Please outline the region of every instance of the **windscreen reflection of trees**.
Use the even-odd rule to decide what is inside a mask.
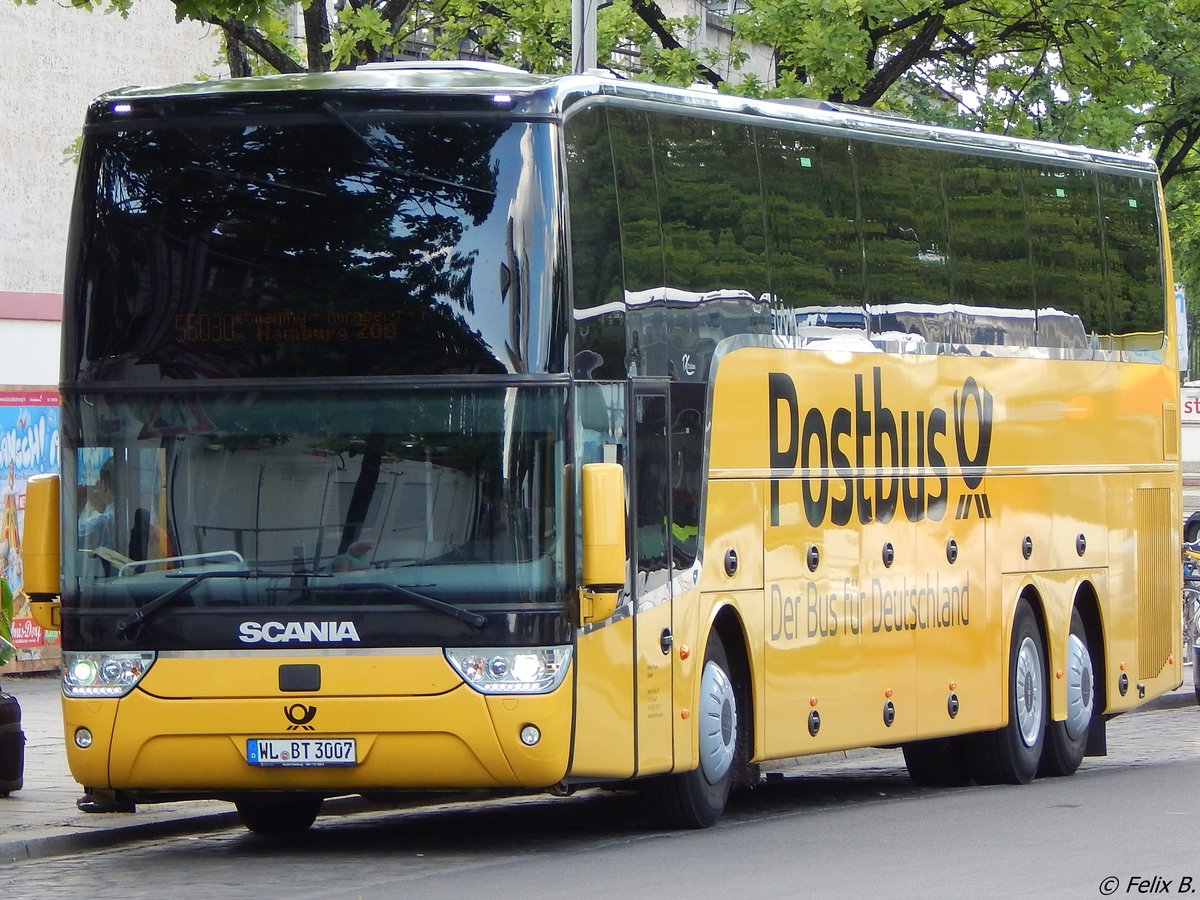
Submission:
[[[1100,203],[1103,222],[1108,285],[1110,291],[1114,334],[1155,333],[1162,330],[1162,312],[1163,278],[1159,266],[1160,248],[1156,239],[1160,232],[1155,198],[1148,182],[1131,178],[1100,178]]]
[[[769,251],[772,294],[788,306],[838,306],[862,304],[862,263],[848,141],[842,139],[765,129],[759,132]]]
[[[85,216],[84,283],[75,297],[108,307],[92,310],[97,326],[84,336],[88,359],[137,354],[168,369],[178,361],[172,343],[179,313],[311,313],[314,322],[330,323],[330,312],[398,311],[407,371],[496,371],[492,355],[462,316],[475,310],[470,281],[476,255],[458,247],[468,230],[481,224],[497,207],[497,175],[491,159],[507,124],[467,123],[404,125],[382,121],[215,129],[184,119],[149,130],[102,135],[84,165],[98,158],[98,192],[93,216]],[[241,328],[233,343],[205,343],[198,349],[238,375],[313,374],[313,342],[265,341],[251,328]],[[384,374],[398,348],[395,342],[320,342],[320,374]]]
[[[925,305],[931,314],[878,315],[874,331],[909,331],[934,342],[1082,348],[1089,334],[1163,334],[1164,308],[1155,198],[1151,179],[908,145],[862,141],[774,128],[751,128],[698,118],[648,115],[640,110],[585,110],[567,123],[578,348],[593,348],[605,363],[592,377],[621,377],[634,371],[615,362],[635,360],[641,348],[619,346],[627,328],[619,312],[605,317],[606,328],[597,327],[585,310],[621,299],[620,270],[625,291],[744,289],[757,297],[766,292],[786,308]],[[983,321],[968,310],[949,322],[944,304],[1002,310]],[[1034,311],[1051,309],[1064,313],[1035,324]],[[622,259],[612,258],[618,232]]]
[[[564,126],[565,144],[570,185],[569,213],[573,247],[572,270],[575,317],[574,375],[581,378],[620,379],[626,376],[626,349],[625,316],[623,309],[599,311],[603,305],[624,301],[620,222],[614,179],[614,164],[607,119],[604,109],[595,109],[573,117]]]
[[[942,209],[939,158],[911,147],[861,142],[852,146],[853,161],[858,177],[865,263],[865,299],[870,306],[901,302],[931,304],[944,302],[950,297],[947,273],[947,250],[945,214]]]
[[[1025,176],[1035,294],[1039,306],[1056,308],[1080,316],[1087,333],[1111,334],[1111,322],[1106,298],[1101,237],[1094,176],[1082,171],[1041,166],[1025,168]]]
[[[700,118],[656,117],[651,120],[656,165],[658,170],[657,189],[661,206],[666,285],[696,293],[743,291],[757,298],[768,291],[761,191],[753,133],[749,127]]]

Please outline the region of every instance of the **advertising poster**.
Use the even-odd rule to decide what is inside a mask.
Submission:
[[[1189,481],[1189,476],[1193,481],[1200,473],[1200,383],[1190,382],[1181,387],[1181,448],[1185,482]]]
[[[14,619],[12,625],[12,642],[16,648],[15,656],[3,667],[6,672],[52,671],[58,668],[60,657],[58,632],[44,632],[30,616],[28,599],[24,591],[21,561],[21,543],[27,482],[32,475],[59,472],[61,455],[60,417],[57,391],[42,389],[2,389],[0,393],[0,501],[3,511],[0,520],[0,568],[14,595]]]

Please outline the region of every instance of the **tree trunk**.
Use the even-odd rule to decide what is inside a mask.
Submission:
[[[329,70],[330,56],[324,49],[330,41],[330,27],[324,3],[313,1],[303,11],[303,16],[307,49],[308,68],[310,72],[324,72]]]

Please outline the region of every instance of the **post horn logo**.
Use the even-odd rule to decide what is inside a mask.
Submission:
[[[298,703],[284,707],[284,714],[291,724],[287,727],[287,731],[303,730],[312,731],[316,730],[310,723],[316,715],[317,707]]]

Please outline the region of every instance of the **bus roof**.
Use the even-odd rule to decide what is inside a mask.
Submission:
[[[1037,156],[1088,165],[1139,169],[1147,175],[1157,171],[1152,160],[1121,153],[1018,137],[934,126],[869,109],[811,100],[764,100],[719,93],[709,88],[683,89],[620,78],[597,70],[583,75],[549,76],[537,75],[496,63],[468,61],[418,61],[368,64],[352,70],[215,80],[160,87],[127,87],[105,94],[92,103],[91,121],[127,110],[139,101],[183,100],[187,98],[265,98],[282,93],[402,94],[407,96],[477,98],[499,109],[525,116],[561,117],[582,101],[669,108],[678,112],[788,123],[817,130],[850,132],[867,139],[932,142],[959,150]]]

